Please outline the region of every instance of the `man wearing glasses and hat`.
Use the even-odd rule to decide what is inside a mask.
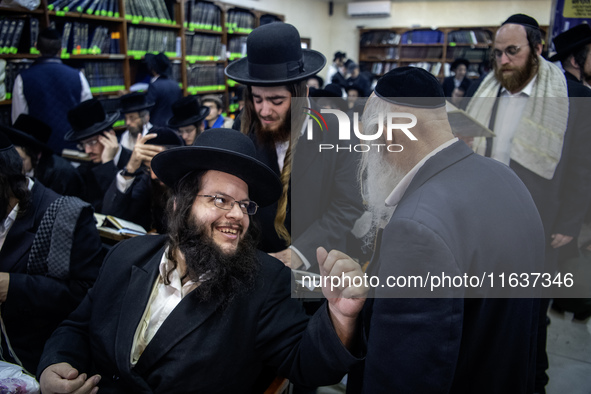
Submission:
[[[533,197],[543,222],[546,239],[545,272],[556,273],[559,248],[569,244],[579,233],[591,196],[591,156],[589,152],[591,141],[589,110],[588,93],[580,83],[566,78],[560,69],[540,56],[542,49],[542,34],[535,18],[521,14],[516,14],[508,18],[497,31],[492,50],[494,71],[484,78],[467,107],[467,112],[496,133],[494,138],[476,137],[473,142],[473,148],[476,152],[493,158],[510,166],[525,184]],[[543,392],[548,379],[545,374],[548,364],[545,348],[546,342],[546,313],[550,299],[543,299],[538,327],[538,373],[535,392]]]
[[[120,143],[123,147],[132,151],[139,138],[146,135],[153,126],[150,122],[150,113],[149,111],[155,104],[147,101],[146,94],[138,92],[133,92],[131,93],[120,97],[120,101],[121,113],[124,114],[127,130],[120,136]]]
[[[180,99],[173,104],[172,107],[173,116],[168,122],[169,127],[176,130],[187,146],[193,145],[194,142],[199,134],[204,131],[204,121],[210,112],[208,107],[199,105],[197,96],[190,95]]]
[[[115,177],[118,171],[124,168],[131,156],[131,151],[123,147],[118,143],[116,135],[112,127],[119,116],[118,112],[106,114],[100,102],[96,99],[91,99],[83,102],[68,112],[68,119],[73,128],[65,136],[66,141],[78,142],[78,148],[89,156],[90,162],[81,164],[78,169],[85,183],[86,191],[86,200],[91,203],[97,212],[101,212],[104,194]]]
[[[25,175],[40,181],[45,186],[62,195],[74,196],[83,198],[84,192],[84,183],[79,173],[70,162],[63,158],[54,154],[47,142],[52,131],[48,125],[32,116],[25,114],[20,114],[12,128],[7,126],[0,125],[0,129],[12,140],[23,161],[23,171]]]
[[[313,124],[313,138],[309,140],[306,130],[306,113],[311,107],[306,80],[324,67],[326,59],[320,52],[301,48],[299,33],[294,26],[284,23],[271,23],[257,28],[247,37],[247,57],[231,63],[225,70],[228,77],[247,86],[244,93],[245,106],[232,128],[242,131],[254,141],[262,161],[281,177],[283,191],[278,203],[262,210],[258,216],[262,227],[262,236],[260,248],[278,258],[291,268],[317,271],[314,257],[317,246],[346,251],[348,235],[354,223],[361,216],[362,204],[354,174],[357,170],[356,152],[319,151],[320,144],[335,145],[341,144],[356,145],[355,137],[349,141],[338,141],[339,124],[335,115],[324,115],[328,130],[321,131],[317,124]],[[320,113],[319,108],[311,108]]]
[[[356,318],[364,302],[365,289],[343,286],[333,292],[325,289],[329,303],[309,320],[297,302],[290,295],[290,271],[277,260],[256,249],[257,227],[250,219],[260,206],[270,205],[281,195],[281,184],[274,172],[257,159],[254,145],[247,136],[230,129],[213,129],[200,134],[194,146],[175,148],[159,153],[152,161],[152,170],[171,189],[169,233],[165,236],[143,236],[124,241],[115,246],[108,255],[96,283],[81,305],[55,332],[47,343],[38,371],[42,393],[95,392],[97,384],[100,390],[121,393],[143,392],[166,393],[251,393],[265,390],[257,380],[264,366],[272,368],[276,374],[304,384],[317,385],[337,381],[358,360]],[[362,273],[357,263],[338,252],[318,249],[318,259],[323,273],[361,279]]]

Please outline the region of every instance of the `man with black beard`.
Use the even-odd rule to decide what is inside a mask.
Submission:
[[[324,67],[327,59],[319,52],[301,48],[299,33],[295,27],[285,23],[273,23],[256,28],[247,38],[247,56],[229,65],[224,72],[232,79],[246,85],[244,93],[245,108],[231,127],[248,135],[254,141],[260,159],[280,177],[283,189],[278,203],[261,210],[257,215],[262,229],[260,248],[295,269],[318,271],[314,253],[319,245],[331,249],[347,250],[347,238],[355,222],[361,216],[362,204],[354,175],[357,170],[356,154],[351,147],[359,143],[355,136],[350,140],[342,141],[338,140],[339,123],[335,115],[325,115],[326,131],[313,122],[312,139],[307,132],[306,112],[318,114],[321,110],[309,102],[306,80]],[[320,151],[319,146],[333,146],[332,150]],[[339,152],[333,148],[340,144],[347,146]]]
[[[531,298],[508,299],[516,294],[516,290],[501,291],[488,283],[475,289],[449,282],[428,290],[413,283],[411,278],[427,278],[431,275],[460,278],[467,274],[481,277],[484,273],[537,272],[542,261],[544,249],[542,225],[535,206],[525,186],[509,168],[495,161],[475,154],[452,134],[445,108],[445,97],[439,81],[427,71],[413,67],[399,67],[381,77],[366,104],[362,120],[364,135],[378,136],[369,152],[364,152],[360,174],[364,198],[373,217],[373,236],[377,235],[375,251],[366,273],[370,278],[377,277],[389,286],[376,286],[362,313],[368,347],[365,361],[349,373],[347,393],[446,393],[465,394],[530,393],[533,387],[535,338],[539,301]],[[402,118],[388,118],[392,114],[410,114],[416,118],[416,125],[410,129],[416,141],[398,130],[388,135],[385,131],[388,123],[406,123]],[[404,147],[393,152],[382,147],[391,144]]]
[[[256,234],[249,220],[259,207],[274,203],[282,192],[280,182],[275,173],[257,159],[254,145],[247,136],[230,129],[211,129],[199,135],[194,146],[169,149],[155,156],[152,161],[152,170],[173,192],[168,205],[170,218],[168,235],[137,237],[120,243],[112,249],[106,258],[99,278],[81,305],[56,331],[47,343],[38,372],[43,393],[96,392],[98,388],[107,392],[121,393],[142,392],[167,393],[241,393],[262,392],[265,386],[258,378],[265,367],[295,382],[311,386],[338,382],[362,353],[356,332],[357,316],[363,305],[365,290],[343,284],[335,289],[322,289],[329,302],[309,320],[296,300],[290,297],[290,271],[279,261],[256,249]],[[318,248],[317,257],[323,275],[363,279],[359,265],[341,253]]]
[[[489,156],[510,166],[525,184],[533,197],[543,222],[546,239],[545,273],[556,273],[556,262],[559,249],[570,243],[579,233],[588,204],[591,198],[591,156],[588,152],[591,145],[590,121],[588,114],[589,102],[581,98],[581,84],[566,78],[560,69],[540,56],[542,49],[542,34],[536,20],[526,15],[519,14],[509,17],[497,31],[492,50],[494,71],[483,80],[467,107],[467,112],[496,133],[494,138],[474,138],[473,149],[478,153]],[[538,338],[538,374],[535,392],[543,392],[548,379],[545,373],[548,365],[545,349],[546,339],[546,315],[549,299],[544,299],[541,308]]]
[[[166,204],[170,195],[168,187],[160,181],[151,169],[151,162],[153,157],[160,152],[173,147],[184,146],[184,141],[174,130],[164,127],[155,127],[150,130],[150,134],[140,137],[134,148],[130,159],[125,168],[119,171],[104,196],[102,213],[113,216],[139,224],[149,231],[154,230],[158,233],[163,234],[167,232]]]

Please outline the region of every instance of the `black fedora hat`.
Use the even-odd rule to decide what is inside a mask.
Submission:
[[[313,92],[310,88],[310,97],[323,97],[338,98],[342,98],[342,89],[339,84],[334,84],[330,83],[332,84],[328,84],[323,88],[325,89],[315,89]]]
[[[158,179],[168,186],[172,188],[185,176],[189,173],[198,170],[214,170],[224,172],[235,176],[241,179],[248,185],[250,198],[260,206],[266,206],[276,202],[281,194],[282,188],[279,178],[272,170],[256,158],[256,150],[254,144],[250,138],[236,130],[219,128],[221,129],[210,129],[199,135],[192,146],[173,148],[158,154],[152,159],[151,167]]]
[[[259,86],[276,86],[303,80],[319,72],[326,65],[326,58],[320,52],[301,48],[300,35],[294,26],[281,22],[275,22],[255,28],[247,37],[247,57],[237,60],[226,67],[225,72],[228,77],[243,84]]]
[[[161,127],[155,126],[149,130],[149,134],[156,134],[156,137],[145,142],[147,144],[164,146],[169,147],[173,147],[184,146],[185,144],[184,140],[179,136],[177,132],[167,127]]]
[[[145,93],[137,92],[133,92],[122,96],[120,98],[121,113],[126,114],[126,113],[139,112],[153,107],[155,103],[147,102],[147,96]]]
[[[105,113],[104,109],[99,100],[94,98],[83,102],[69,111],[68,112],[68,120],[72,128],[63,138],[67,141],[79,141],[100,133],[105,130],[109,129],[119,117],[119,112],[108,114]]]
[[[153,54],[150,53],[145,55],[144,59],[146,63],[149,70],[154,70],[157,74],[162,75],[168,75],[171,65],[169,58],[163,53]]]
[[[190,95],[177,100],[172,106],[173,117],[168,122],[168,126],[175,129],[197,123],[206,118],[210,111],[209,107],[205,106],[200,106],[196,96]]]
[[[38,119],[28,114],[20,114],[13,126],[11,127],[0,124],[0,128],[10,139],[14,145],[21,146],[30,146],[37,149],[48,152],[52,152],[52,149],[47,145],[47,141],[49,140],[52,130],[50,126]]]
[[[455,70],[458,66],[463,64],[468,70],[470,63],[467,59],[463,58],[458,58],[454,60],[450,67],[451,72],[452,71],[456,71]]]
[[[585,23],[584,24],[580,24],[556,36],[553,41],[557,53],[550,58],[551,62],[563,60],[583,46],[591,42],[591,27]]]

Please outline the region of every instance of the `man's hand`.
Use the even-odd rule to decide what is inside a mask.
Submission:
[[[0,303],[1,303],[5,302],[7,298],[7,294],[9,287],[10,274],[5,272],[1,272],[0,275]]]
[[[103,164],[113,160],[116,155],[119,148],[119,144],[117,139],[116,134],[113,130],[103,132],[104,135],[99,135],[98,140],[104,147],[103,151],[101,155],[101,161]]]
[[[554,248],[558,248],[566,245],[572,241],[573,240],[573,236],[569,236],[560,234],[552,234],[551,236],[552,240],[551,245]]]
[[[365,285],[363,274],[360,265],[353,260],[348,255],[333,249],[329,254],[324,248],[320,247],[317,250],[317,258],[321,275],[324,277],[322,283],[326,283],[327,286],[323,287],[322,291],[328,302],[331,320],[338,336],[346,347],[350,347],[355,331],[357,317],[363,306],[369,289]]]
[[[42,394],[66,393],[81,394],[95,394],[98,390],[97,386],[101,379],[100,375],[95,375],[87,379],[87,373],[79,374],[77,370],[67,363],[59,363],[48,366],[42,373],[39,380]]]
[[[303,262],[297,254],[297,253],[289,248],[288,248],[279,252],[273,253],[268,254],[278,259],[284,263],[288,267],[292,269],[297,269],[303,265]]]
[[[157,134],[151,133],[146,135],[139,138],[134,148],[130,159],[126,167],[127,171],[132,172],[137,171],[140,167],[143,161],[150,161],[157,154],[163,151],[163,147],[156,145],[146,144],[146,142],[157,137]]]

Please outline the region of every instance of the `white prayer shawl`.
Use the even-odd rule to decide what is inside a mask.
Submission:
[[[538,56],[539,64],[538,74],[530,97],[527,103],[513,139],[510,156],[512,160],[545,179],[552,179],[561,157],[563,143],[568,121],[569,105],[566,79],[563,73],[558,67]],[[500,85],[492,71],[483,81],[467,107],[467,112],[483,124],[488,126],[490,119],[495,99],[499,91]],[[486,137],[475,137],[472,145],[475,152],[483,155],[486,148]],[[492,99],[482,99],[488,96]]]

